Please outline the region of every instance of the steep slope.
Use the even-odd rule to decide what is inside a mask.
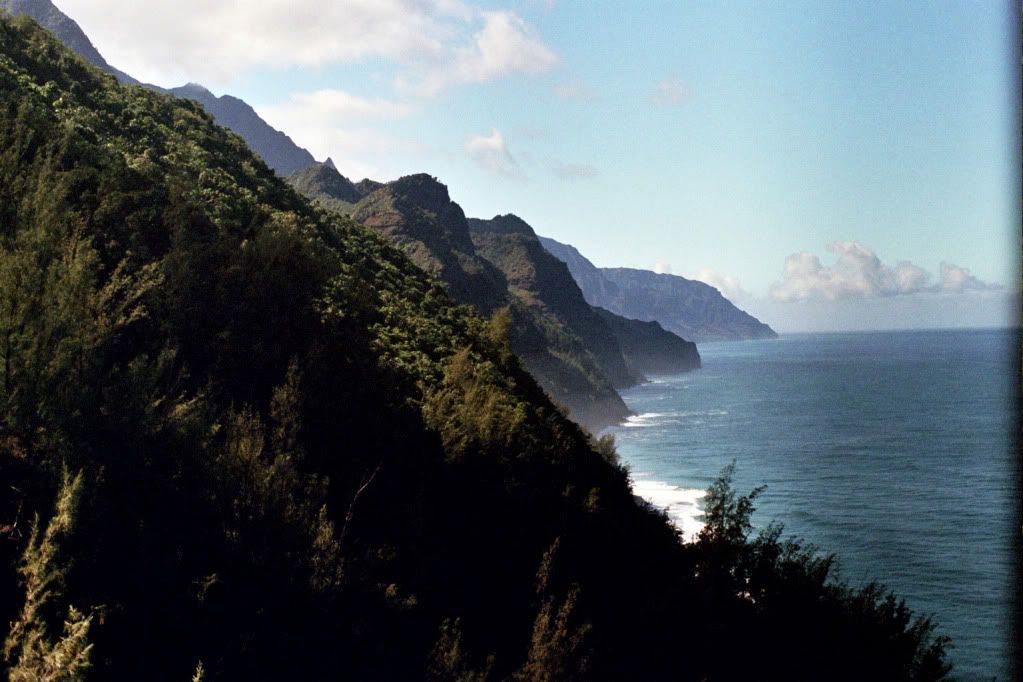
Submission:
[[[207,679],[450,679],[459,665],[491,669],[495,678],[543,665],[541,652],[529,654],[535,622],[544,608],[573,612],[570,628],[614,640],[618,625],[602,626],[619,599],[607,581],[640,582],[636,565],[669,566],[684,555],[663,518],[634,503],[624,472],[593,450],[585,434],[554,408],[509,350],[501,329],[451,301],[433,280],[378,236],[333,214],[317,212],[195,104],[137,88],[123,89],[76,59],[30,22],[0,20],[0,339],[0,475],[2,519],[0,621],[18,623],[4,668],[33,669],[35,646],[48,646],[64,618],[87,626],[95,679],[188,680],[201,660]],[[42,597],[48,604],[39,618],[17,579],[18,553],[31,550],[27,532],[7,538],[8,527],[37,513],[46,520],[59,489],[74,520],[39,559],[63,577]],[[543,649],[576,668],[584,658],[610,676],[633,665],[625,658],[551,640]],[[86,621],[67,615],[70,603],[80,608]],[[650,553],[631,546],[648,537]]]
[[[167,91],[154,85],[142,84],[146,87],[163,92],[170,92],[176,96],[197,101],[210,113],[219,124],[235,132],[280,175],[286,176],[314,164],[315,160],[311,154],[297,145],[285,134],[269,125],[244,101],[228,95],[217,97],[200,85],[190,84]],[[139,84],[137,80],[108,64],[78,25],[48,0],[0,0],[0,8],[14,15],[24,14],[31,17],[84,59],[126,84]]]
[[[657,321],[667,328],[687,338],[705,341],[759,339],[776,338],[776,333],[763,323],[733,305],[715,288],[702,282],[690,280],[678,276],[654,273],[649,271],[623,268],[601,269],[605,278],[620,288],[621,296],[607,302],[609,310],[630,317]]]
[[[685,371],[699,366],[699,357],[694,346],[662,330],[645,329],[643,323],[617,318],[613,320],[601,314],[587,303],[565,264],[552,256],[543,248],[531,227],[515,215],[502,215],[489,220],[470,219],[469,224],[477,252],[500,269],[507,278],[510,291],[538,314],[553,316],[581,340],[616,386],[623,387],[642,381],[643,367],[657,366],[659,372],[671,366],[674,371]],[[652,355],[647,355],[642,342],[649,342]],[[629,345],[631,354],[623,353],[623,342]]]
[[[474,219],[469,221],[472,239],[478,254],[499,268],[507,279],[509,290],[528,306],[561,321],[570,332],[578,337],[594,357],[605,374],[616,387],[628,387],[642,381],[642,377],[631,371],[624,360],[620,346],[606,323],[584,300],[566,267],[544,251],[530,226],[514,215],[505,215],[489,220]]]
[[[940,641],[931,646],[931,627],[877,589],[852,591],[826,580],[831,560],[813,558],[771,536],[748,542],[750,500],[735,497],[723,478],[709,496],[710,529],[696,545],[682,546],[664,518],[636,501],[607,441],[595,445],[551,404],[508,349],[505,329],[452,302],[440,286],[382,238],[334,213],[316,210],[196,104],[117,83],[76,57],[28,19],[0,20],[0,475],[0,622],[8,623],[0,670],[12,679],[181,680],[693,680],[796,680],[809,671],[825,680],[936,680],[944,677]]]
[[[78,24],[62,12],[49,0],[0,0],[0,9],[14,15],[26,15],[54,34],[57,38],[72,50],[103,71],[114,76],[121,82],[127,84],[138,84],[137,80],[108,64]]]
[[[194,100],[200,103],[219,125],[226,127],[242,137],[253,151],[281,176],[285,177],[314,164],[315,160],[310,152],[300,147],[286,134],[272,127],[258,115],[252,107],[242,100],[229,95],[216,96],[201,85],[192,83],[168,91],[176,96]]]
[[[710,341],[776,338],[777,334],[768,326],[735,306],[716,289],[704,283],[677,276],[625,268],[597,268],[573,247],[542,236],[540,241],[550,253],[566,263],[590,304],[629,318],[658,322],[666,329],[697,343]]]
[[[356,203],[364,196],[380,187],[379,182],[376,186],[363,184],[371,181],[363,180],[358,187],[337,170],[330,158],[324,162],[311,165],[288,176],[287,180],[298,192],[315,201],[327,209],[334,210],[346,215],[350,215]]]
[[[645,322],[626,318],[601,308],[593,308],[606,323],[619,344],[629,366],[646,375],[676,374],[699,368],[702,363],[696,344],[667,331],[656,321]]]
[[[615,380],[629,381],[628,371],[619,352],[617,365],[608,363],[617,374],[611,378],[597,355],[557,317],[531,308],[508,293],[509,283],[499,268],[478,254],[464,212],[450,197],[446,187],[430,176],[421,174],[406,177],[379,187],[362,198],[350,212],[354,220],[379,231],[398,245],[421,267],[445,283],[454,300],[471,305],[487,316],[508,305],[512,349],[521,357],[526,367],[557,402],[565,406],[578,422],[595,431],[624,419],[630,412],[614,389]]]
[[[378,231],[396,243],[422,268],[445,283],[454,299],[471,305],[488,316],[507,303],[507,285],[502,274],[491,264],[477,256],[463,210],[450,199],[447,188],[430,175],[420,174],[404,177],[380,188],[361,199],[350,214],[354,220]]]

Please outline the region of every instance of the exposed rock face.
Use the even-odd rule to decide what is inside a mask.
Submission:
[[[625,318],[600,308],[593,308],[605,321],[618,341],[626,360],[632,369],[645,375],[655,375],[676,374],[699,368],[702,363],[696,344],[666,330],[656,321],[647,322]]]
[[[510,318],[509,337],[513,350],[552,398],[567,408],[574,419],[595,431],[624,419],[630,413],[614,387],[629,385],[640,379],[630,369],[608,327],[586,304],[564,266],[542,249],[528,225],[507,221],[500,224],[509,232],[503,236],[526,238],[525,230],[531,245],[511,244],[508,259],[498,258],[499,247],[469,229],[481,221],[468,221],[459,205],[452,201],[445,186],[429,175],[412,175],[384,185],[363,180],[354,188],[371,190],[350,209],[351,218],[382,233],[402,247],[418,265],[445,283],[454,299],[471,305],[487,316],[506,307]],[[574,288],[578,304],[588,310],[589,322],[603,329],[598,346],[591,347],[592,334],[586,334],[586,325],[571,317],[574,326],[557,313],[564,308],[547,305],[528,293],[537,270],[527,257],[520,267],[511,267],[510,262],[525,253],[525,249],[542,260],[542,290],[547,291],[545,275],[551,267],[562,272],[561,283]]]
[[[611,327],[584,298],[566,266],[543,248],[531,227],[515,215],[504,215],[488,220],[469,220],[473,241],[479,254],[498,267],[507,278],[509,291],[525,304],[539,313],[552,316],[582,341],[613,385],[620,388],[630,386],[642,380],[642,373],[630,367],[623,354],[621,346]]]
[[[429,175],[421,174],[404,177],[385,185],[363,197],[355,206],[351,214],[354,220],[379,231],[400,245],[418,265],[445,283],[455,300],[470,304],[488,315],[507,303],[507,284],[499,270],[476,254],[464,212],[449,196],[447,188]]]
[[[768,326],[734,305],[716,289],[704,283],[677,276],[626,268],[597,268],[573,247],[541,236],[540,242],[554,256],[565,262],[589,303],[627,318],[658,322],[666,329],[694,342],[777,338],[777,334]]]

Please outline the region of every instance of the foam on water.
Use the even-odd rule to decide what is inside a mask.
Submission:
[[[713,409],[711,410],[663,412],[648,412],[628,417],[625,422],[621,424],[621,428],[648,428],[656,425],[679,424],[681,419],[690,419],[696,417],[717,417],[728,416],[728,410]],[[696,423],[704,423],[700,419]]]
[[[917,615],[933,615],[941,633],[952,636],[955,646],[950,655],[956,678],[968,682],[1011,679],[1008,648],[1014,558],[1009,550],[1015,504],[1009,482],[1016,461],[1012,441],[1016,426],[1012,359],[1018,347],[1015,333],[992,330],[809,335],[776,341],[711,344],[701,348],[705,369],[623,391],[626,404],[637,413],[625,426],[612,428],[622,461],[635,472],[633,491],[666,514],[689,540],[700,530],[703,491],[731,462],[737,465],[733,485],[740,494],[766,483],[768,490],[757,502],[756,528],[778,519],[790,533],[841,557],[844,578],[856,587],[876,578],[904,598]]]
[[[651,412],[628,417],[622,426],[626,428],[641,428],[653,426],[656,419],[667,415],[664,413],[657,413]]]
[[[704,526],[702,518],[703,512],[698,503],[706,496],[706,490],[685,488],[661,481],[649,479],[638,473],[633,478],[633,492],[656,508],[665,512],[674,524],[681,532],[685,541],[692,541]]]

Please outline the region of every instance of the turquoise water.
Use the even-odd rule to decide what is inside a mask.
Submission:
[[[622,458],[632,469],[637,492],[666,507],[687,533],[697,529],[698,495],[731,460],[737,462],[736,486],[742,493],[766,483],[755,521],[760,526],[779,519],[791,533],[840,556],[842,577],[856,586],[875,578],[899,593],[917,613],[931,614],[956,643],[950,657],[960,680],[1009,680],[1010,599],[1013,576],[1011,537],[1014,516],[1015,332],[984,330],[795,335],[771,341],[701,345],[703,369],[689,374],[659,378],[622,394],[637,416],[614,430]]]

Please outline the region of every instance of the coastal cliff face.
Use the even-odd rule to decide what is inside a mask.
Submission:
[[[500,268],[508,280],[510,291],[526,304],[550,312],[581,338],[595,356],[601,359],[601,366],[620,388],[642,381],[646,373],[677,373],[699,368],[700,360],[696,345],[666,331],[657,324],[632,320],[589,305],[566,265],[544,249],[531,226],[516,216],[510,214],[487,220],[470,219],[470,227],[478,252]]]
[[[419,174],[405,177],[385,185],[361,198],[350,214],[352,219],[383,234],[404,250],[416,264],[446,284],[455,300],[471,305],[486,315],[490,315],[507,302],[507,284],[498,269],[477,255],[470,234],[466,218],[460,206],[451,200],[446,187],[427,174]]]
[[[499,313],[506,317],[511,348],[550,396],[581,424],[594,431],[624,420],[630,413],[615,387],[636,382],[611,335],[585,337],[550,309],[516,294],[507,272],[479,251],[462,208],[450,198],[446,186],[430,176],[419,174],[374,187],[365,181],[359,184],[370,190],[348,211],[352,219],[381,233],[401,248],[416,264],[443,282],[454,299],[490,316]],[[334,186],[350,192],[347,185],[334,179],[332,183],[319,183],[320,191],[312,196],[328,207],[331,200],[344,201],[344,195],[333,191]],[[320,173],[332,178],[333,172],[322,169]]]
[[[7,623],[0,671],[13,679],[133,681],[390,680],[543,682],[553,680],[668,680],[716,682],[802,679],[935,681],[945,679],[942,642],[899,601],[874,585],[854,591],[828,578],[833,559],[781,539],[778,525],[750,538],[753,496],[737,496],[727,470],[707,494],[707,533],[685,546],[665,516],[637,498],[609,440],[597,441],[564,416],[515,357],[508,342],[511,313],[487,319],[463,304],[378,231],[312,205],[197,103],[118,82],[76,56],[30,19],[0,16],[0,491],[0,622]],[[458,220],[440,192],[415,181],[409,189],[424,211],[385,224],[410,236]],[[427,205],[444,215],[426,221]]]
[[[445,186],[429,175],[417,174],[384,185],[365,180],[355,185],[329,164],[316,164],[288,178],[291,185],[328,210],[338,211],[382,233],[398,245],[421,267],[445,283],[453,297],[488,315],[506,307],[512,348],[549,394],[582,424],[595,431],[622,420],[630,413],[616,391],[644,380],[644,367],[657,372],[681,372],[700,367],[696,347],[661,329],[598,311],[587,303],[566,266],[544,249],[532,228],[515,215],[498,216],[490,220],[467,219],[458,204],[452,201]]]
[[[543,249],[531,227],[513,214],[486,220],[473,219],[469,222],[473,242],[479,254],[500,269],[507,279],[508,290],[527,306],[539,314],[553,317],[580,340],[597,362],[602,371],[616,388],[630,387],[643,380],[642,374],[631,371],[623,356],[620,345],[607,324],[585,300],[565,266]]]
[[[541,236],[540,241],[550,253],[566,263],[589,303],[628,318],[658,322],[666,329],[697,343],[712,341],[777,338],[777,334],[768,326],[734,305],[716,289],[704,283],[677,276],[626,268],[597,268],[573,247]]]
[[[605,321],[617,340],[628,363],[634,370],[645,375],[665,375],[676,374],[701,368],[701,360],[696,344],[666,330],[656,321],[647,322],[629,319],[600,308],[593,308]]]

